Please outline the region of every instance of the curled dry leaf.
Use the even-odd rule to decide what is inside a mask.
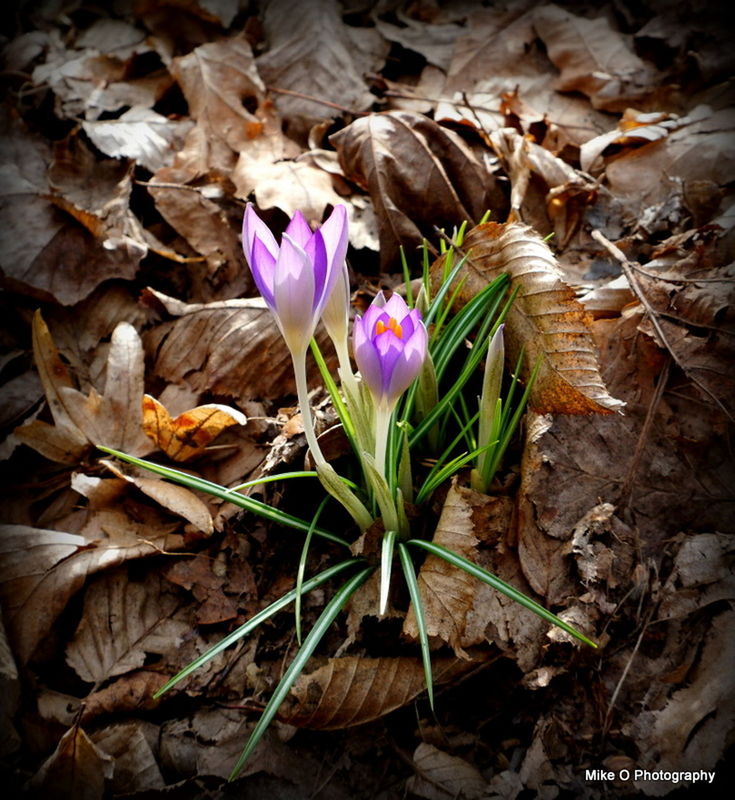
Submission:
[[[420,658],[401,657],[391,658],[370,658],[349,656],[329,659],[327,664],[311,673],[301,675],[292,688],[291,695],[297,703],[282,710],[282,719],[290,724],[313,729],[342,729],[374,720],[408,703],[425,689],[425,677]],[[453,659],[438,659],[433,662],[434,680],[436,684],[453,680],[477,664]]]
[[[564,249],[581,225],[585,210],[597,197],[597,185],[586,176],[549,151],[511,128],[504,128],[492,132],[487,139],[500,159],[511,181],[511,206],[508,221],[524,221],[540,230],[547,230],[552,222],[559,248]],[[546,185],[546,192],[540,196],[536,184],[530,180],[536,175]]]
[[[330,138],[337,150],[342,168],[346,177],[369,191],[378,217],[382,266],[386,267],[397,259],[399,245],[419,244],[423,235],[431,235],[438,219],[449,225],[479,219],[487,208],[499,209],[506,205],[488,168],[456,133],[444,128],[422,115],[405,112],[387,112],[361,118]]]
[[[113,278],[132,279],[143,252],[134,234],[135,220],[126,203],[129,186],[104,179],[110,175],[94,161],[81,162],[75,166],[86,173],[87,189],[98,181],[104,186],[102,203],[118,209],[111,217],[110,240],[115,246],[105,247],[100,239],[59,211],[55,206],[64,203],[61,192],[52,193],[47,172],[52,155],[47,143],[31,134],[22,124],[0,112],[0,168],[3,178],[0,199],[0,268],[10,288],[42,300],[53,300],[69,306],[84,298],[103,281]],[[100,231],[105,225],[99,220]]]
[[[610,111],[621,111],[633,102],[650,95],[660,82],[655,70],[635,54],[623,34],[613,29],[606,15],[591,19],[575,15],[553,4],[546,4],[535,10],[533,17],[534,25],[539,36],[545,43],[550,60],[562,71],[556,82],[556,89],[566,92],[578,91],[588,95],[594,108]]]
[[[244,425],[248,422],[244,414],[236,409],[224,405],[210,404],[196,407],[180,414],[176,418],[172,418],[165,406],[147,393],[143,398],[143,426],[146,434],[168,457],[180,462],[189,460],[203,453],[205,449],[222,431],[233,425]]]
[[[181,603],[173,592],[161,590],[166,586],[156,574],[148,575],[143,582],[129,580],[127,570],[121,569],[105,574],[93,582],[86,591],[82,619],[66,651],[67,662],[83,680],[97,685],[111,678],[134,670],[144,665],[148,654],[164,655],[179,646],[180,638],[190,629],[188,622],[174,617]]]
[[[86,699],[82,719],[82,724],[86,724],[102,714],[112,714],[123,715],[156,708],[160,701],[152,698],[154,694],[165,684],[168,676],[149,670],[141,669],[122,676],[103,688],[90,694]]]
[[[714,770],[725,749],[735,713],[735,674],[731,667],[735,654],[735,639],[732,635],[735,613],[727,611],[715,617],[711,624],[710,634],[704,643],[697,665],[689,674],[687,685],[673,692],[661,708],[644,710],[633,718],[631,725],[633,734],[641,750],[641,756],[636,765],[643,769],[678,770],[683,763],[696,763],[700,769]],[[677,787],[669,781],[642,780],[635,784],[649,796],[663,796]]]
[[[510,653],[524,671],[532,669],[538,662],[541,636],[549,626],[527,609],[522,608],[500,593],[440,558],[429,554],[421,567],[418,578],[428,635],[437,637],[452,646],[459,657],[470,658],[463,648],[491,641],[503,651]],[[521,572],[517,556],[506,544],[513,511],[513,501],[508,497],[492,497],[455,484],[449,488],[432,541],[453,551],[493,573],[526,594],[532,594]],[[402,632],[413,639],[419,639],[414,610],[411,605]]]
[[[466,302],[498,275],[505,272],[511,276],[511,287],[519,291],[506,320],[506,340],[510,361],[514,366],[522,347],[525,354],[525,374],[539,361],[540,369],[529,401],[532,408],[542,413],[565,413],[569,414],[612,413],[621,410],[624,404],[609,395],[600,374],[595,344],[590,330],[591,318],[575,297],[573,290],[565,283],[551,251],[544,241],[528,226],[517,223],[486,223],[471,230],[464,239],[463,251],[469,254],[465,274],[467,278],[460,294],[460,302]],[[435,286],[442,276],[443,256],[431,267]]]
[[[479,770],[463,759],[449,754],[423,741],[415,750],[413,757],[416,774],[407,781],[407,790],[427,800],[450,800],[450,798],[463,798],[467,800],[476,800],[484,796],[488,789],[488,785]]]
[[[100,151],[116,159],[124,158],[133,160],[151,172],[155,172],[171,163],[176,152],[181,148],[185,136],[194,124],[187,120],[174,121],[162,116],[148,107],[136,105],[129,109],[117,119],[83,122],[82,126],[85,132]]]
[[[148,477],[149,473],[144,470],[137,470],[126,464],[119,465],[112,461],[102,458],[99,462],[112,471],[116,476],[133,485],[164,508],[186,519],[198,530],[206,536],[212,535],[214,528],[212,517],[206,505],[195,493],[183,486],[155,477]]]
[[[54,423],[54,426],[41,420],[35,420],[16,429],[15,436],[21,442],[35,449],[49,459],[66,464],[77,464],[88,445],[88,440],[74,422],[66,406],[66,400],[62,395],[62,389],[73,390],[73,382],[65,363],[61,358],[46,324],[38,311],[34,314],[32,329],[32,336],[34,359]]]
[[[260,135],[263,129],[263,123],[245,107],[249,102],[258,106],[262,102],[265,88],[256,70],[250,46],[243,36],[200,45],[186,56],[175,58],[171,66],[171,72],[179,83],[207,147],[213,149],[214,160],[209,161],[209,166],[223,171],[232,165],[232,154],[226,157],[222,145],[235,153],[247,148],[249,142]]]
[[[336,0],[309,0],[308,13],[295,14],[291,0],[271,0],[265,9],[263,24],[270,49],[256,60],[258,70],[269,87],[287,90],[295,94],[277,94],[275,100],[280,113],[288,120],[291,129],[308,129],[313,121],[333,116],[334,112],[329,107],[299,95],[306,95],[358,110],[369,108],[374,98],[365,85],[364,75],[381,67],[389,46],[376,31],[363,27],[357,32],[342,21],[342,10]]]
[[[88,396],[74,388],[70,377],[39,311],[34,315],[33,328],[34,356],[55,423],[55,428],[38,419],[16,430],[17,438],[50,458],[65,463],[77,463],[87,443],[103,445],[138,455],[144,454],[151,449],[142,429],[141,400],[143,395],[144,359],[141,341],[135,328],[127,322],[120,322],[114,329],[107,357],[104,388],[101,394],[93,386]]]
[[[667,201],[675,187],[683,182],[684,188],[699,181],[710,181],[717,185],[724,185],[735,180],[735,160],[731,146],[735,122],[735,111],[729,108],[716,111],[701,105],[683,119],[679,127],[664,138],[645,144],[637,149],[627,151],[607,165],[606,174],[608,183],[612,191],[625,202],[627,210],[632,217],[637,217],[644,208]]]
[[[152,344],[158,354],[152,371],[167,381],[180,383],[185,381],[197,391],[231,396],[244,403],[259,397],[279,397],[293,392],[293,374],[290,356],[272,315],[262,299],[239,299],[200,304],[187,304],[148,288],[144,293],[144,300],[176,317],[175,321],[161,324],[154,331]],[[328,352],[328,339],[324,330],[317,330],[316,338],[323,352]],[[318,376],[318,369],[310,362],[311,380]],[[187,353],[187,359],[181,359],[181,353]]]
[[[97,747],[82,729],[75,724],[62,738],[55,751],[31,780],[28,786],[34,795],[52,800],[65,800],[72,797],[79,800],[102,800],[105,794],[106,782],[113,776],[113,759]]]
[[[137,720],[103,728],[92,735],[93,742],[103,752],[114,758],[114,772],[112,778],[112,791],[116,794],[129,794],[164,788],[165,784],[149,741],[156,742],[159,734],[158,727],[150,723]]]

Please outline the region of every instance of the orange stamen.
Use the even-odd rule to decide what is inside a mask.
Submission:
[[[382,320],[378,320],[376,324],[376,335],[380,335],[390,329],[398,338],[403,338],[403,334],[402,327],[395,318],[390,317],[387,326]]]

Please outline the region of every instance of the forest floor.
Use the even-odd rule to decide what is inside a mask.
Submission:
[[[353,2],[269,0],[129,0],[101,3],[18,3],[3,24],[0,195],[2,462],[0,709],[7,786],[46,798],[381,798],[573,798],[714,796],[730,779],[722,760],[735,726],[732,546],[733,317],[735,181],[732,38],[724,4],[618,0],[608,3]],[[495,259],[487,272],[472,261],[474,286],[505,270],[518,290],[519,318],[536,295],[542,311],[517,335],[548,367],[490,496],[471,491],[465,474],[437,491],[420,518],[425,531],[461,532],[474,558],[600,642],[586,649],[479,583],[456,603],[427,605],[438,679],[435,715],[426,699],[416,634],[403,599],[381,620],[371,593],[358,596],[328,634],[237,782],[225,780],[296,647],[293,613],[286,611],[207,663],[158,701],[151,696],[168,678],[294,585],[304,536],[104,456],[98,444],[183,469],[226,486],[304,466],[306,448],[286,347],[254,287],[240,244],[242,214],[249,200],[278,234],[296,209],[315,225],[338,203],[349,211],[352,303],[359,313],[379,291],[402,286],[401,244],[415,278],[422,272],[416,245],[490,211],[492,223],[469,234],[478,249],[507,229],[546,238],[556,260],[541,279]],[[259,487],[256,497],[309,519],[319,501],[304,484],[284,481]],[[571,320],[599,380],[593,393],[578,376],[580,352],[555,359],[559,320]],[[312,364],[312,399],[320,431],[334,423],[334,413]],[[158,399],[170,415],[162,431],[144,428],[144,396]],[[334,562],[337,545],[313,542],[307,574]],[[217,424],[200,439],[195,408],[214,403],[223,407]],[[331,593],[320,587],[303,602],[304,627],[311,626]],[[336,512],[323,523],[357,536]]]

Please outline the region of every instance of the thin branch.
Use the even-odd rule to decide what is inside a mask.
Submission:
[[[360,111],[323,99],[297,91],[277,87],[267,86],[267,91],[275,93],[298,97],[322,105],[357,116],[368,116],[372,112]]]
[[[600,231],[595,229],[591,233],[592,237],[600,244],[619,262],[632,290],[645,309],[664,349],[668,351],[675,363],[686,373],[689,378],[705,395],[709,396],[730,420],[735,422],[735,418],[718,397],[713,393],[690,372],[671,346],[659,320],[659,315],[653,307],[641,287],[635,274],[634,266],[619,248],[607,239]]]
[[[632,502],[632,489],[646,444],[650,434],[655,415],[668,382],[671,360],[670,355],[666,360],[663,368],[660,373],[656,387],[648,407],[647,413],[637,441],[635,449],[627,474],[620,491],[619,503],[628,513]]]

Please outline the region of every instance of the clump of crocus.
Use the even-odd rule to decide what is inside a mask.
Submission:
[[[376,297],[362,318],[358,316],[355,320],[353,331],[353,354],[363,380],[369,388],[376,409],[375,430],[375,452],[376,466],[382,475],[385,471],[385,456],[390,418],[397,401],[418,375],[427,355],[428,335],[417,308],[410,311],[404,299],[395,293],[387,302],[381,291]]]
[[[325,488],[345,506],[362,529],[371,523],[371,515],[353,493],[342,483],[321,452],[314,431],[308,396],[306,372],[306,352],[317,325],[338,281],[343,277],[348,239],[346,207],[338,205],[319,230],[312,232],[301,212],[296,211],[285,231],[279,246],[266,224],[257,216],[252,205],[248,205],[244,216],[242,234],[243,249],[257,287],[275,317],[292,357],[298,398],[304,425],[304,431],[318,472]]]

